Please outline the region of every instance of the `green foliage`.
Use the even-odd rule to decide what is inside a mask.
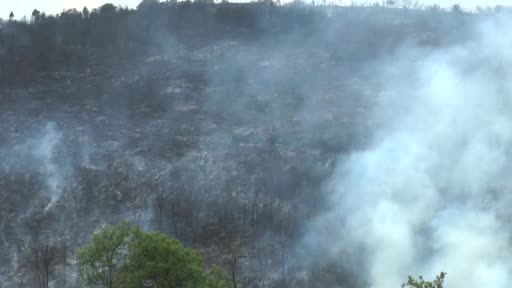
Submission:
[[[178,240],[169,238],[163,234],[155,232],[156,233],[140,233],[139,238],[130,245],[130,251],[127,263],[124,267],[124,283],[123,287],[143,287],[147,286],[159,288],[170,287],[201,287],[204,280],[203,263],[203,259],[197,251],[192,249],[184,248]]]
[[[205,288],[223,288],[230,287],[232,286],[231,281],[222,268],[215,266],[208,271],[206,279]]]
[[[408,277],[408,279],[407,283],[402,284],[402,288],[443,288],[444,279],[446,275],[446,273],[441,271],[440,275],[436,276],[435,280],[431,282],[429,281],[425,281],[422,276],[419,276],[417,280],[411,276]]]
[[[77,256],[79,268],[79,275],[83,285],[87,287],[106,287],[111,288],[116,286],[116,279],[122,265],[127,255],[128,243],[132,235],[139,231],[137,228],[128,223],[124,222],[114,227],[109,226],[103,227],[99,232],[94,234],[91,243],[79,250]]]
[[[122,223],[113,227],[107,226],[93,236],[91,243],[79,250],[77,258],[81,283],[84,287],[130,288],[140,287],[171,288],[176,287],[185,288],[189,287],[220,288],[231,287],[231,283],[225,272],[221,268],[215,267],[206,272],[203,270],[204,260],[198,251],[183,246],[178,240],[170,238],[159,232],[144,232],[139,228],[127,223]]]

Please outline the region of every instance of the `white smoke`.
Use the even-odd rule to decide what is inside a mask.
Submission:
[[[45,179],[46,186],[44,191],[49,200],[47,209],[51,207],[61,196],[64,184],[65,178],[69,170],[67,166],[63,165],[66,155],[62,150],[62,134],[57,128],[55,123],[51,122],[46,124],[41,130],[30,137],[23,143],[13,148],[14,156],[18,158],[21,166],[27,166],[40,171]]]
[[[440,271],[448,272],[446,287],[481,288],[508,288],[512,279],[511,227],[508,223],[512,212],[512,183],[510,176],[512,172],[512,78],[512,24],[502,16],[478,25],[473,36],[461,46],[448,48],[435,52],[417,50],[393,59],[381,72],[388,84],[383,89],[374,112],[380,128],[375,132],[375,143],[365,151],[354,153],[341,160],[329,184],[331,209],[316,220],[304,242],[311,247],[320,247],[332,256],[347,250],[360,250],[365,264],[361,274],[372,288],[396,288],[407,279],[407,275],[423,275],[431,278]]]
[[[58,198],[62,183],[62,173],[60,173],[58,164],[55,161],[55,157],[59,157],[56,154],[56,147],[59,143],[62,136],[56,129],[54,123],[49,123],[45,128],[44,134],[37,145],[35,145],[34,156],[41,160],[41,162],[46,171],[47,183],[51,198],[51,202],[55,202]]]

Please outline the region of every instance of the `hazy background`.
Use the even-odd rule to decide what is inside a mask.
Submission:
[[[21,0],[17,1],[6,1],[0,5],[0,18],[8,18],[9,14],[12,10],[17,18],[21,18],[23,15],[30,17],[32,10],[36,9],[52,14],[59,13],[64,9],[76,8],[81,10],[85,5],[89,8],[95,8],[100,6],[105,3],[112,3],[116,5],[129,6],[127,7],[133,8],[141,1],[137,0],[114,0],[110,1],[96,0]],[[464,9],[473,9],[477,6],[483,7],[501,5],[507,6],[512,4],[512,0],[465,0],[461,1],[453,0],[425,0],[420,2],[426,5],[438,4],[444,7],[448,7],[457,4],[461,5]],[[363,0],[359,1],[343,0],[344,4],[349,4],[353,2],[366,2],[371,3],[380,1]]]

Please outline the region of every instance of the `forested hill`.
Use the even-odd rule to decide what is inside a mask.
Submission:
[[[83,72],[89,69],[109,67],[113,65],[129,65],[155,55],[189,52],[225,41],[237,41],[246,45],[265,44],[277,48],[284,43],[297,44],[296,49],[304,49],[314,45],[332,56],[331,60],[340,61],[350,60],[355,61],[369,60],[391,52],[405,37],[411,37],[423,45],[438,45],[456,41],[462,37],[465,18],[472,17],[460,12],[446,13],[433,6],[427,10],[395,9],[377,6],[363,7],[351,7],[307,6],[299,4],[280,6],[263,3],[232,4],[226,3],[216,5],[199,2],[159,3],[155,1],[146,1],[134,10],[107,4],[91,11],[86,7],[81,11],[69,10],[57,15],[46,16],[44,12],[34,10],[30,19],[6,21],[1,22],[1,76],[4,83],[30,81],[43,72]],[[448,32],[440,34],[440,30]]]
[[[200,250],[209,265],[219,264],[240,287],[365,287],[365,280],[359,272],[362,264],[357,254],[344,250],[341,255],[329,255],[329,250],[309,251],[302,241],[310,223],[328,206],[326,181],[339,161],[350,152],[371,146],[375,136],[372,129],[381,123],[371,115],[379,89],[385,84],[379,74],[383,65],[393,65],[393,57],[414,51],[419,54],[464,43],[473,23],[496,12],[490,11],[475,14],[437,9],[409,9],[376,5],[344,7],[304,5],[298,2],[286,6],[267,3],[144,2],[135,11],[106,4],[96,9],[70,10],[54,16],[35,10],[30,20],[9,19],[0,23],[0,287],[49,287],[71,287],[76,279],[76,250],[90,239],[92,232],[106,223],[113,224],[128,220],[148,231],[160,231]]]

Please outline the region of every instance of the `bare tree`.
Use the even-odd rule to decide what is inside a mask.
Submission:
[[[51,244],[47,241],[35,240],[31,245],[31,252],[33,259],[32,263],[36,278],[37,287],[44,288],[48,288],[50,280],[50,274],[53,268],[57,261],[57,247]]]
[[[169,190],[163,187],[156,190],[155,193],[154,201],[155,213],[157,228],[158,231],[164,231],[164,227],[163,223],[166,207],[166,202],[168,198],[168,194]]]
[[[201,152],[198,157],[198,161],[197,165],[198,169],[202,175],[203,176],[203,180],[205,185],[209,182],[208,179],[209,177],[208,172],[216,163],[216,161],[209,156],[206,152]]]
[[[230,243],[229,252],[228,250],[229,263],[231,278],[233,284],[233,288],[237,288],[238,279],[237,278],[239,267],[240,260],[243,258],[249,257],[249,254],[246,248],[246,244],[240,236],[240,234],[238,234],[236,239]]]
[[[82,188],[79,183],[68,177],[68,179],[66,179],[66,185],[64,188],[64,193],[65,197],[69,197],[73,206],[74,216],[77,220],[80,216],[80,212],[82,203]]]

